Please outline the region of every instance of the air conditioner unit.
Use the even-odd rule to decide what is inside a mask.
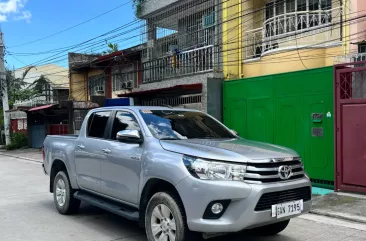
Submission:
[[[127,89],[127,84],[128,83],[124,82],[122,84],[122,89]]]
[[[134,85],[133,87],[133,81],[127,81],[127,89],[133,89]]]

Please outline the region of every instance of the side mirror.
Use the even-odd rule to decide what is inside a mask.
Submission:
[[[238,132],[234,130],[230,129],[232,130],[230,130],[234,135],[239,136]]]
[[[139,144],[143,143],[143,140],[139,132],[140,131],[134,130],[122,130],[124,131],[119,131],[117,134],[116,139],[121,142],[128,143],[132,143]]]

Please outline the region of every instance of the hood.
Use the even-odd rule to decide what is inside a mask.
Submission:
[[[226,140],[218,139],[214,140],[210,139],[191,139],[187,140],[168,140],[160,141],[161,145],[165,150],[188,155],[206,159],[227,161],[236,162],[244,162],[275,158],[291,158],[300,156],[296,152],[288,148],[270,144],[242,139],[224,139]]]

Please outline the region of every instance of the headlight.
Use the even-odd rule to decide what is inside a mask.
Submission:
[[[193,157],[187,156],[183,156],[183,160],[184,164],[190,173],[194,176],[200,179],[207,180],[215,180],[240,181],[244,181],[244,177],[246,170],[246,165],[242,165],[232,164],[221,162],[211,161]]]

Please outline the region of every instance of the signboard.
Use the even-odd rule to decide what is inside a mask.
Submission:
[[[312,136],[315,137],[320,137],[324,136],[324,128],[315,127],[313,128],[312,129]]]

